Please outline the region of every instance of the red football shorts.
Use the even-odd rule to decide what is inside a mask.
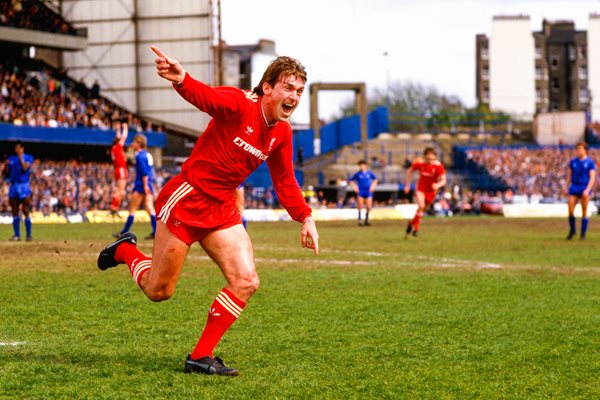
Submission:
[[[166,225],[170,232],[183,242],[189,245],[200,241],[208,234],[214,231],[226,229],[242,222],[240,214],[235,205],[235,198],[233,190],[230,197],[224,201],[218,201],[189,185],[181,175],[177,175],[168,182],[161,190],[158,196],[156,204],[157,218]]]
[[[433,203],[436,197],[437,193],[436,191],[425,191],[417,190],[425,195],[425,203],[428,205]]]
[[[128,174],[127,169],[128,168],[122,167],[116,167],[114,171],[115,180],[127,179]]]

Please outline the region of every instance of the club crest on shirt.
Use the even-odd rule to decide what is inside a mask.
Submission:
[[[248,125],[246,128],[244,133],[248,135],[251,135],[253,132],[254,131],[252,127]]]
[[[258,100],[258,96],[256,93],[249,91],[243,91],[246,98],[254,102],[257,102]]]

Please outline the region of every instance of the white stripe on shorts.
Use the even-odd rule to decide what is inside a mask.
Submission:
[[[184,182],[173,192],[166,203],[162,208],[158,216],[159,220],[166,223],[174,206],[176,205],[178,201],[188,194],[193,190],[193,187],[186,182]]]

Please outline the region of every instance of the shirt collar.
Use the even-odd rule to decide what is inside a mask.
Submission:
[[[270,127],[268,128],[275,126],[279,121],[274,122],[276,123],[270,124],[269,124],[266,118],[263,107],[262,102],[262,97],[260,103],[259,101],[262,117],[263,115],[263,119],[267,127]]]

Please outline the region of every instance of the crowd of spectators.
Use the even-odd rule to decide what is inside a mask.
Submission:
[[[39,0],[2,0],[0,3],[0,25],[19,28],[63,34],[76,35],[76,30],[60,16]]]
[[[507,149],[487,148],[467,151],[467,157],[483,167],[491,177],[501,179],[517,195],[521,195],[538,200],[551,201],[558,201],[565,198],[567,193],[566,181],[569,160],[575,157],[575,151],[572,147],[559,146],[557,147],[545,147],[533,148],[523,147]],[[593,158],[597,165],[600,166],[600,150],[591,148],[588,155]]]
[[[128,122],[130,128],[138,131],[153,130],[152,124],[137,117],[99,95],[100,88],[96,81],[90,91],[83,83],[74,82],[68,78],[65,71],[57,71],[46,67],[39,70],[26,71],[20,66],[0,61],[0,122],[11,123],[18,126],[20,125],[50,127],[69,127],[107,129],[111,129],[113,121],[119,121]],[[162,131],[161,126],[155,130]]]
[[[60,161],[41,161],[37,158],[31,168],[31,184],[33,195],[32,207],[34,211],[38,211],[46,215],[54,212],[63,215],[98,210],[110,210],[111,195],[114,189],[114,169],[113,164],[98,162]],[[273,187],[266,188],[246,186],[245,195],[245,208],[262,209],[272,209],[281,207]],[[177,169],[167,168],[156,168],[155,173],[155,194],[159,191],[169,179],[177,173]],[[9,182],[5,180],[0,180],[0,214],[10,214],[10,207],[8,198],[9,188]],[[134,170],[130,168],[128,187],[132,187],[135,174]],[[125,198],[121,209],[127,209],[129,203]]]
[[[589,123],[588,123],[586,131],[586,141],[591,144],[596,144],[600,143],[600,122],[598,121],[593,121]]]
[[[245,204],[245,208],[258,209],[272,209],[281,208],[279,200],[275,191],[273,187],[257,187],[245,186],[244,197]]]
[[[36,159],[31,168],[31,184],[33,195],[32,207],[34,211],[39,211],[46,215],[52,212],[62,215],[97,210],[109,210],[114,181],[114,166],[108,163],[68,161],[41,161]],[[9,185],[8,181],[2,180],[0,184],[0,214],[9,213],[10,209],[8,197]],[[157,191],[172,177],[173,172],[166,169],[158,169],[155,173]],[[135,172],[130,170],[128,186],[131,188]],[[127,199],[125,199],[122,208],[127,209]]]
[[[63,215],[98,210],[109,210],[111,198],[114,188],[113,167],[111,163],[70,161],[41,161],[36,158],[31,171],[31,184],[33,195],[32,208],[46,215],[53,213]],[[491,193],[479,191],[473,191],[451,184],[444,191],[440,192],[429,211],[430,215],[449,216],[464,214],[478,215],[482,213],[494,214],[500,212],[502,203],[511,203],[514,195],[512,191]],[[309,186],[304,192],[307,203],[314,208],[356,208],[356,197],[340,189],[337,199],[330,199],[322,190]],[[253,209],[271,209],[282,208],[274,188],[251,187],[247,185],[245,189],[245,207]],[[383,207],[412,202],[411,195],[403,195],[400,184],[398,193],[390,198],[375,201],[375,207]],[[0,183],[0,214],[6,215],[10,213],[8,196],[9,182],[3,179]],[[156,185],[156,193],[178,170],[160,168],[155,171]],[[134,170],[130,169],[128,188],[133,185]],[[125,198],[121,209],[127,209],[128,203]]]

